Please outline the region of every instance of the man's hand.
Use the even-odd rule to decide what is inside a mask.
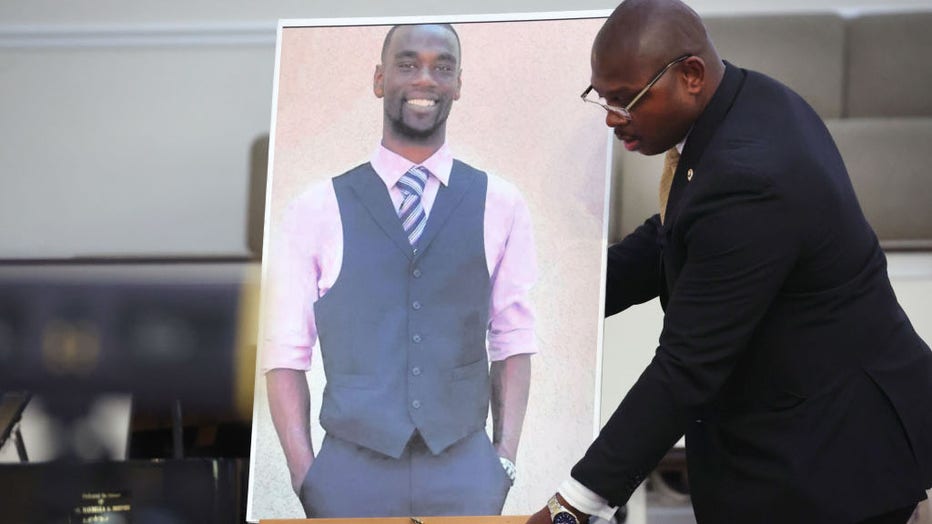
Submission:
[[[549,510],[545,505],[545,507],[531,516],[525,524],[552,524],[551,517]]]
[[[517,463],[515,461],[517,450],[508,447],[502,443],[497,443],[493,445],[497,456],[505,458],[509,460],[513,463]]]
[[[300,494],[300,489],[306,475],[314,459],[314,455],[310,435],[309,419],[310,415],[310,399],[305,372],[291,369],[271,369],[266,375],[269,405],[272,420],[285,456],[290,476],[291,485],[296,494]]]
[[[307,465],[301,464],[296,464],[293,468],[289,466],[289,472],[290,474],[292,487],[295,494],[300,495],[300,491],[307,474],[313,462],[313,456]]]
[[[545,507],[532,515],[525,524],[552,524],[552,517],[549,509],[546,505]],[[587,514],[583,513],[568,503],[566,501],[558,492],[555,496],[560,504],[564,506],[569,511],[575,515],[580,524],[588,524],[590,516]]]

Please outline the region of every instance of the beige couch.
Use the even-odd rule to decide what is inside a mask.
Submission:
[[[932,175],[924,172],[932,167],[932,11],[900,11],[893,12],[825,13],[723,17],[706,17],[707,27],[722,57],[737,66],[758,70],[784,82],[802,95],[825,120],[844,158],[862,206],[886,249],[932,249]],[[619,146],[614,151],[612,206],[609,241],[617,241],[656,211],[657,187],[663,156],[649,157],[628,153]]]

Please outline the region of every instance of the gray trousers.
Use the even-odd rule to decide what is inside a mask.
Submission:
[[[413,436],[400,458],[396,459],[329,435],[325,437],[320,450],[301,487],[299,497],[308,518],[345,518],[368,517],[466,515],[499,515],[511,484],[485,432],[480,430],[455,443],[438,455],[433,455],[418,435]]]

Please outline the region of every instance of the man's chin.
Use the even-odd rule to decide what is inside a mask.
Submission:
[[[622,140],[622,144],[626,151],[633,153],[638,153],[645,156],[653,156],[666,151],[664,150],[659,150],[654,146],[648,143],[645,143],[639,139],[632,139],[630,140]]]
[[[412,126],[404,122],[394,121],[392,126],[397,136],[403,137],[414,142],[426,142],[435,137],[442,126],[438,123],[426,128]]]
[[[648,144],[643,144],[643,143],[638,146],[637,152],[645,156],[655,156],[662,153],[666,153],[666,149],[658,148],[656,146],[652,146]]]

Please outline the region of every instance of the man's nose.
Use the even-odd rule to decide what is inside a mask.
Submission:
[[[429,67],[421,67],[418,71],[414,81],[415,85],[433,85],[437,84],[437,82],[433,75],[433,70]]]
[[[608,110],[606,112],[606,125],[611,128],[627,125],[630,121],[630,119],[625,117],[614,111]]]

